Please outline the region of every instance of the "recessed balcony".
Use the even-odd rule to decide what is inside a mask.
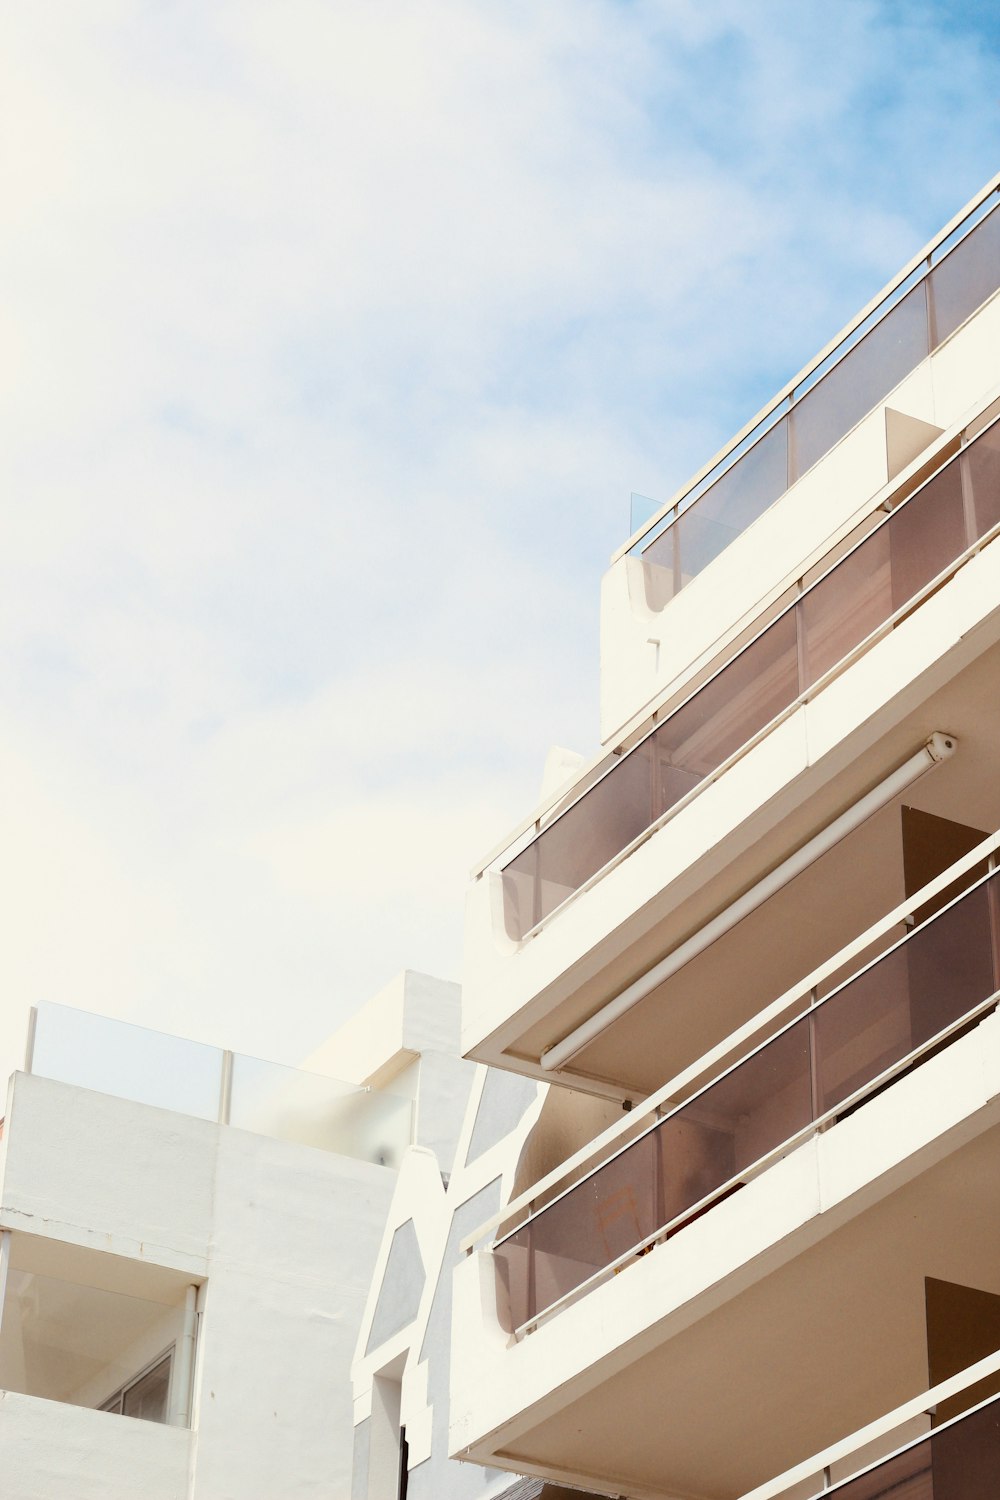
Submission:
[[[712,1210],[812,1133],[829,1127],[962,1034],[996,1006],[1000,979],[1000,873],[984,873],[966,890],[825,994],[811,987],[809,1008],[671,1109],[657,1104],[637,1135],[580,1178],[561,1188],[551,1181],[522,1195],[521,1204],[542,1204],[493,1246],[503,1326],[518,1337],[610,1276],[628,1272],[632,1264]],[[977,870],[966,860],[944,879],[963,885]],[[863,951],[886,936],[884,925],[860,940]],[[987,843],[991,860],[1000,836]]]

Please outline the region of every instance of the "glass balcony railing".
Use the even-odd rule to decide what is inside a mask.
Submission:
[[[34,1010],[27,1072],[103,1093],[379,1164],[396,1167],[411,1138],[412,1102],[402,1097],[217,1048],[65,1006],[43,1003]]]
[[[1000,525],[1000,426],[992,424],[876,525],[626,753],[608,757],[579,795],[501,867],[505,924],[511,938],[523,938],[787,711],[820,687],[829,674],[859,650]]]
[[[851,330],[823,360],[808,368],[781,400],[771,406],[739,445],[731,446],[699,483],[681,494],[666,513],[649,522],[630,550],[664,571],[656,596],[665,604],[805,473],[1000,288],[1000,206],[987,198],[954,230],[933,247],[918,269],[895,285],[871,314]]]
[[[745,1180],[813,1130],[840,1117],[996,1006],[1000,974],[1000,872],[985,872],[963,892],[767,1040],[494,1244],[494,1263],[510,1313],[509,1331],[522,1331],[542,1315],[683,1228],[741,1187]]]
[[[822,1500],[920,1500],[991,1500],[1000,1494],[1000,1397],[995,1397],[932,1430],[927,1436],[917,1439],[880,1462],[851,1477],[823,1488]]]

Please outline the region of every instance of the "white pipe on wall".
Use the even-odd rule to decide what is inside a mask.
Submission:
[[[182,1331],[176,1347],[175,1361],[171,1386],[169,1425],[187,1427],[191,1425],[191,1403],[196,1346],[198,1286],[191,1285],[186,1287]]]
[[[648,994],[704,950],[927,771],[952,755],[958,743],[952,735],[935,731],[925,744],[885,779],[782,862],[766,876],[565,1037],[542,1053],[540,1064],[547,1072],[559,1069]]]

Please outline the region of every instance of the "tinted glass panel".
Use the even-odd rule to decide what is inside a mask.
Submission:
[[[891,537],[892,593],[893,610],[899,608],[964,550],[967,544],[959,465],[952,462],[894,513],[888,526]]]
[[[797,404],[790,415],[791,431],[792,478],[801,476],[888,394],[927,355],[927,336],[925,290],[922,283],[913,289]]]
[[[813,587],[796,605],[802,632],[805,686],[812,685],[883,622],[891,612],[890,541],[885,523]]]
[[[811,1099],[807,1023],[801,1020],[702,1093],[681,1112],[695,1119],[712,1122],[716,1129],[725,1130],[731,1139],[733,1171],[740,1172],[809,1123],[811,1116]]]
[[[834,1487],[830,1500],[915,1500],[995,1500],[1000,1493],[1000,1406],[994,1402],[947,1426],[868,1472]]]
[[[122,1409],[124,1415],[161,1423],[167,1421],[168,1409],[168,1395],[171,1360],[169,1356],[124,1391]]]
[[[979,538],[1000,522],[1000,423],[984,431],[970,446],[962,460],[971,489],[975,516],[976,534]]]
[[[782,418],[773,428],[756,442],[698,501],[698,509],[706,516],[740,532],[760,516],[787,488],[787,436],[786,419]]]
[[[503,873],[508,920],[518,937],[556,908],[645,829],[652,822],[652,746],[648,740],[620,759],[613,769],[549,827],[541,832],[531,845],[505,867]]]
[[[709,1210],[696,1207],[818,1118],[839,1105],[995,994],[999,979],[994,962],[1000,905],[991,899],[1000,888],[1000,875],[994,875],[919,927],[893,949],[563,1195],[495,1248],[497,1273],[510,1304],[510,1328],[520,1326],[673,1221]]]
[[[931,273],[935,311],[936,338],[939,344],[947,337],[1000,286],[1000,212],[994,210]]]
[[[676,767],[697,779],[707,775],[755,734],[796,697],[798,689],[797,657],[794,614],[789,610],[663,723],[654,735],[660,766]]]

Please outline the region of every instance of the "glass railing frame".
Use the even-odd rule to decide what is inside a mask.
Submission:
[[[925,1055],[942,1045],[955,1033],[1000,1006],[999,988],[989,996],[902,1058],[777,1146],[609,1262],[585,1280],[515,1328],[511,1337],[517,1340],[586,1295],[630,1262],[652,1248],[713,1206],[737,1187],[748,1184],[813,1136],[821,1133],[841,1115],[863,1102],[868,1095],[882,1089],[899,1074],[907,1071]],[[513,1230],[508,1238],[530,1224],[530,1218]],[[497,1249],[505,1241],[497,1241],[489,1250]],[[642,1140],[648,1131],[635,1139]]]
[[[992,1404],[1000,1403],[1000,1392],[985,1398],[933,1427],[929,1431],[917,1435],[901,1444],[897,1448],[846,1476],[833,1482],[812,1494],[808,1500],[827,1500],[848,1485],[853,1483],[923,1443],[931,1441],[941,1433],[961,1423]]]
[[[783,708],[776,715],[551,910],[513,941],[524,943],[537,935],[546,925],[657,832],[803,705],[809,702],[898,625],[963,566],[1000,535],[1000,521],[964,549],[933,578]],[[856,542],[827,567],[712,672],[666,711],[654,711],[647,729],[625,749],[609,758],[611,763],[543,823],[539,818],[534,836],[509,843],[495,860],[510,855],[494,872],[500,875],[543,834],[553,827],[669,721],[800,604],[819,585],[914,500],[952,464],[960,463],[971,444],[963,441],[957,451],[942,459],[941,463],[897,504],[889,506],[891,495],[875,503],[856,524],[884,509],[885,514]],[[1000,413],[975,434],[975,441],[1000,423]],[[963,420],[955,441],[976,419]]]
[[[717,1073],[711,1074],[703,1083],[684,1099],[668,1109],[657,1113],[647,1126],[554,1197],[535,1213],[531,1213],[507,1234],[495,1240],[490,1249],[496,1248],[600,1172],[671,1118],[770,1046],[802,1020],[825,1006],[846,988],[908,943],[917,933],[924,932],[973,891],[989,881],[998,873],[996,868],[990,868],[934,912],[921,924],[909,928],[896,940],[848,975],[824,996],[816,998]],[[841,1113],[846,1105],[839,1102],[834,1113]],[[913,905],[918,908],[923,902],[914,900]]]
[[[791,1489],[824,1472],[834,1462],[843,1463],[854,1453],[917,1417],[931,1415],[940,1402],[951,1399],[1000,1371],[1000,1348],[896,1408],[782,1473],[744,1493],[738,1500],[779,1500]],[[891,1450],[812,1494],[808,1500],[818,1500],[888,1463],[912,1448],[1000,1400],[1000,1392],[986,1397],[930,1429],[905,1440]]]
[[[983,864],[988,864],[987,875],[1000,868],[1000,828],[985,838],[918,890],[909,895],[808,974],[636,1106],[513,1199],[460,1241],[460,1250],[465,1254],[483,1246],[492,1231],[526,1208],[530,1211],[502,1239],[522,1228],[533,1210],[533,1201],[608,1146],[615,1156],[639,1137],[631,1135],[618,1149],[614,1144],[634,1126],[636,1117],[651,1116],[655,1126],[673,1109],[677,1094],[700,1080],[715,1081],[733,1065],[726,1062],[718,1072],[712,1071],[717,1062],[738,1053],[733,1062],[746,1058],[758,1045],[752,1041],[746,1052],[738,1052],[744,1042],[761,1035],[772,1024],[783,1027],[782,1016],[794,1022],[808,1012],[813,991],[900,924],[910,925],[917,911]],[[849,974],[845,983],[859,976],[868,966],[867,962]],[[777,1032],[769,1031],[764,1039],[769,1041]],[[594,1165],[598,1167],[610,1159],[610,1155]]]
[[[620,1254],[562,1296],[513,1329],[513,1338],[519,1338],[614,1274],[620,1268],[673,1233],[730,1193],[734,1188],[751,1181],[811,1137],[822,1132],[841,1115],[854,1108],[958,1032],[1000,1005],[1000,986],[988,996],[812,1120]],[[915,926],[836,985],[827,995],[815,1000],[669,1110],[657,1114],[647,1126],[537,1210],[532,1212],[488,1247],[491,1254],[595,1178],[610,1165],[790,1031],[835,999],[837,995],[932,925],[971,894],[1000,875],[992,857],[989,868],[924,921]]]
[[[990,199],[1000,194],[1000,177],[993,179],[903,270],[811,361],[677,493],[654,512],[612,556],[612,564],[661,538],[680,520],[694,510],[703,497],[765,439],[787,415],[878,328],[913,290],[926,283],[931,275],[975,230],[1000,208],[1000,200],[988,207]],[[928,311],[928,357],[947,344],[986,303],[982,303],[939,343]],[[797,483],[816,463],[793,480]],[[854,431],[855,423],[837,441]]]

